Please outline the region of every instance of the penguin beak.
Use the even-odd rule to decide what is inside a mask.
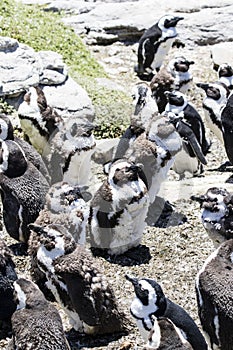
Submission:
[[[136,173],[140,170],[141,170],[139,166],[137,165],[131,165],[131,166],[127,168],[126,172],[133,171],[131,172]]]
[[[196,201],[201,204],[206,200],[206,197],[203,195],[197,196],[199,195],[193,195],[189,198],[192,200]]]
[[[44,233],[44,231],[42,227],[33,223],[29,223],[31,224],[28,224],[28,228],[33,231],[40,235]]]
[[[170,23],[171,24],[172,22],[172,26],[174,26],[180,21],[184,19],[184,17],[181,17],[177,16],[175,17],[174,17]]]
[[[132,283],[134,287],[138,286],[138,279],[127,274],[126,273],[125,277],[128,281]]]
[[[189,65],[192,65],[196,63],[193,61],[187,61],[188,66]]]
[[[208,84],[204,83],[197,83],[196,86],[202,89],[206,92],[209,86]]]

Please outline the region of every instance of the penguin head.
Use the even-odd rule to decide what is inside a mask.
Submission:
[[[178,91],[165,91],[165,95],[167,99],[169,104],[173,106],[180,107],[185,107],[187,104],[188,103],[186,95]]]
[[[173,71],[181,73],[185,73],[189,70],[190,66],[196,62],[192,61],[187,60],[184,56],[176,56],[175,58],[170,61],[168,65],[171,71]]]
[[[19,278],[13,283],[15,292],[15,299],[17,306],[17,310],[19,310],[23,308],[26,308],[31,309],[31,308],[40,306],[43,307],[43,304],[47,304],[47,302],[42,292],[41,292],[36,284],[24,278]]]
[[[167,29],[172,27],[176,27],[176,26],[179,21],[184,19],[184,17],[175,16],[171,15],[165,15],[158,21],[158,25],[161,30],[163,30],[165,28]]]
[[[196,84],[197,86],[205,91],[207,98],[209,98],[218,102],[222,102],[227,100],[228,97],[230,92],[226,85],[218,82],[214,83],[198,83]]]
[[[13,126],[9,118],[6,114],[0,114],[0,138],[1,140],[5,140],[7,139],[12,140],[14,139],[13,130]]]
[[[25,93],[24,96],[24,101],[19,107],[19,111],[18,109],[19,116],[22,115],[38,114],[37,113],[40,115],[40,109],[38,103],[38,93],[36,88],[34,87],[29,87]]]
[[[24,153],[20,146],[15,142],[11,140],[8,140],[4,141],[0,140],[0,173],[2,173],[8,177],[11,178],[15,178],[23,175],[27,169],[27,161]]]
[[[110,166],[108,177],[108,181],[109,183],[119,187],[123,186],[123,185],[134,181],[138,181],[141,176],[143,172],[142,169],[142,165],[136,165],[135,163],[128,161],[125,159],[118,159],[111,163],[111,168]]]
[[[157,316],[161,316],[164,314],[166,307],[166,298],[160,285],[155,281],[151,279],[145,278],[141,278],[139,279],[131,276],[127,274],[126,276],[125,276],[127,280],[133,284],[134,289],[136,297],[141,304],[145,307],[150,306],[151,310],[149,310]]]
[[[213,187],[208,189],[206,193],[203,195],[195,195],[191,196],[191,199],[196,201],[199,202],[201,208],[207,209],[212,212],[218,212],[219,210],[219,206],[223,205],[224,201],[224,199],[230,195],[230,193],[225,189],[223,188]]]
[[[220,65],[218,69],[218,75],[219,79],[222,77],[232,77],[233,75],[233,69],[228,63],[224,63]]]

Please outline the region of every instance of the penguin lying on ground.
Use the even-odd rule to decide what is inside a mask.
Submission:
[[[147,213],[149,204],[149,200],[146,177],[140,166],[124,159],[120,159],[111,163],[107,179],[103,183],[100,188],[96,191],[90,204],[90,227],[91,247],[107,250],[108,254],[115,255],[123,254],[131,248],[136,247],[141,243],[144,228],[146,224],[145,220]]]
[[[183,19],[183,17],[181,17],[170,15],[165,15],[154,25],[145,31],[139,41],[138,52],[138,63],[135,69],[138,75],[142,75],[146,72],[147,73],[152,73],[159,70],[162,65],[163,61],[165,57],[169,51],[177,35],[176,26],[179,21]]]
[[[196,279],[196,292],[198,307],[198,312],[202,327],[205,332],[208,336],[209,340],[210,349],[215,350],[213,349],[229,350],[233,348],[233,334],[232,332],[233,324],[233,246],[233,238],[221,244],[208,258],[198,273]]]
[[[144,278],[139,279],[126,275],[126,279],[133,284],[135,293],[136,295],[131,305],[130,309],[132,317],[135,319],[141,335],[144,341],[147,342],[150,336],[150,332],[154,325],[153,315],[157,318],[161,317],[165,317],[172,321],[175,326],[180,329],[182,333],[194,350],[207,350],[207,345],[203,336],[195,323],[185,310],[178,305],[174,303],[165,296],[161,287],[156,281],[150,279]]]
[[[43,294],[34,283],[21,277],[18,280],[14,282],[15,293],[16,293],[17,308],[12,317],[12,323],[13,337],[7,349],[9,350],[26,349],[40,350],[44,349],[65,350],[71,350],[64,332],[61,318],[57,309],[45,299]]]
[[[27,136],[30,142],[40,154],[44,157],[50,152],[49,141],[56,133],[59,129],[59,124],[61,123],[62,119],[54,109],[47,105],[47,101],[43,91],[40,87],[30,87],[24,96],[24,101],[20,105],[18,109],[18,114],[20,121],[22,129]]]
[[[71,324],[76,331],[83,332],[87,334],[101,334],[122,332],[126,331],[126,319],[123,313],[119,309],[117,305],[113,290],[108,284],[106,278],[102,273],[97,261],[85,247],[77,244],[71,234],[62,225],[50,225],[43,227],[31,223],[30,227],[32,231],[32,241],[38,241],[37,247],[35,252],[31,253],[37,257],[38,267],[42,272],[46,274],[47,282],[47,286],[53,294],[56,300],[62,307],[67,314]]]
[[[220,82],[224,84],[231,90],[233,89],[233,68],[227,63],[222,63],[218,68],[218,77]]]
[[[4,329],[11,331],[11,324],[10,320],[13,313],[16,309],[16,304],[14,298],[14,293],[13,282],[17,279],[17,275],[15,269],[15,265],[12,259],[12,253],[5,243],[1,238],[0,241],[0,338],[5,337]]]
[[[215,244],[220,245],[218,244],[228,239],[233,238],[233,195],[223,188],[212,187],[207,190],[206,194],[200,196],[196,195],[191,196],[191,199],[199,202],[202,210],[201,217],[202,223],[208,233],[213,240]]]
[[[28,224],[34,222],[45,203],[45,196],[49,188],[49,185],[47,181],[41,173],[33,164],[26,160],[24,153],[21,148],[16,142],[9,140],[5,141],[0,141],[0,190],[3,209],[3,219],[6,230],[11,237],[21,242],[27,243],[30,231],[28,228]]]
[[[38,169],[47,180],[49,183],[50,181],[50,176],[48,172],[47,168],[41,156],[32,145],[20,138],[15,136],[13,126],[11,122],[9,117],[5,114],[0,114],[0,137],[3,141],[7,140],[11,140],[16,142],[22,149],[25,154],[26,158]]]
[[[153,327],[150,332],[150,333],[146,347],[147,350],[151,349],[152,350],[191,350],[193,349],[190,344],[185,338],[180,330],[174,324],[170,319],[163,317],[158,318],[158,319],[154,316],[152,316],[153,322],[154,322]]]
[[[170,91],[177,90],[183,92],[181,93],[186,93],[190,87],[193,79],[192,75],[189,70],[190,65],[194,64],[194,61],[190,61],[182,56],[178,56],[173,59],[169,61],[168,65],[163,65],[157,74],[151,79],[150,85],[153,95],[157,103],[159,112],[162,113],[165,109],[167,102],[167,98],[164,91]]]

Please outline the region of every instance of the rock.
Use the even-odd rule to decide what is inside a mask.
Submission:
[[[42,70],[42,74],[41,74],[39,83],[45,85],[58,85],[64,83],[68,76],[68,70],[66,65],[63,61],[62,55],[59,54],[53,51],[39,51],[38,54],[38,58],[40,62]]]
[[[119,138],[116,138],[112,139],[106,139],[96,140],[96,146],[95,151],[92,157],[93,160],[98,164],[104,164],[112,160],[113,156],[113,153],[119,141]]]
[[[216,67],[217,69],[219,65],[225,63],[227,63],[233,66],[233,43],[231,42],[225,42],[221,43],[214,45],[211,46],[211,55],[215,69]]]

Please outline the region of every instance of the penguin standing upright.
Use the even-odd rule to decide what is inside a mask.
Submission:
[[[119,308],[112,288],[108,285],[106,277],[102,274],[101,269],[93,255],[84,247],[76,243],[71,235],[66,228],[61,225],[50,225],[42,227],[34,224],[29,224],[32,231],[32,241],[36,240],[39,243],[34,245],[35,251],[31,253],[37,256],[38,267],[46,276],[47,280],[46,284],[53,294],[56,300],[64,310],[68,316],[71,324],[76,331],[83,332],[89,334],[99,334],[123,332],[126,331],[126,318]]]
[[[165,57],[169,51],[177,35],[176,25],[184,17],[180,17],[171,15],[165,15],[154,25],[145,31],[139,41],[138,52],[138,64],[135,69],[139,76],[146,72],[151,73],[159,70],[162,65],[163,61]]]
[[[213,83],[197,83],[196,86],[204,90],[206,94],[206,96],[203,100],[202,104],[204,111],[206,123],[208,127],[215,135],[221,143],[225,142],[223,140],[222,128],[221,113],[227,102],[228,97],[230,92],[226,85],[218,82]]]
[[[21,242],[27,243],[30,231],[28,228],[28,224],[35,221],[40,211],[43,207],[45,202],[45,196],[49,188],[49,184],[45,178],[37,168],[33,164],[26,160],[24,153],[20,147],[16,142],[9,140],[5,141],[0,141],[0,190],[3,208],[3,219],[6,230],[11,237]]]
[[[17,304],[17,308],[12,317],[12,324],[13,336],[8,348],[9,350],[22,349],[28,349],[39,350],[43,349],[66,350],[71,350],[64,332],[61,318],[57,309],[45,299],[44,295],[34,283],[23,278],[20,278],[14,282],[14,286]]]
[[[233,348],[233,335],[232,331],[233,325],[233,239],[230,239],[220,245],[206,260],[203,266],[198,273],[196,279],[196,293],[198,308],[198,312],[202,327],[209,339],[210,350],[216,349],[229,350]]]
[[[227,156],[232,165],[233,163],[233,136],[232,138],[233,132],[233,94],[230,94],[230,95],[225,106],[222,110],[221,115],[222,128],[224,144]]]
[[[233,89],[233,70],[232,66],[231,66],[227,63],[222,63],[224,64],[220,64],[220,66],[218,68],[218,77],[220,82],[224,84],[231,90]]]
[[[165,317],[172,321],[176,327],[178,327],[181,331],[194,350],[207,350],[207,345],[203,336],[195,323],[185,310],[178,305],[174,303],[166,297],[160,285],[152,279],[144,278],[137,279],[137,278],[126,275],[126,279],[133,284],[135,293],[136,295],[131,305],[130,309],[132,317],[135,319],[141,335],[144,341],[147,342],[149,338],[151,329],[153,328],[154,321],[153,320],[153,315],[157,318],[161,317]]]

